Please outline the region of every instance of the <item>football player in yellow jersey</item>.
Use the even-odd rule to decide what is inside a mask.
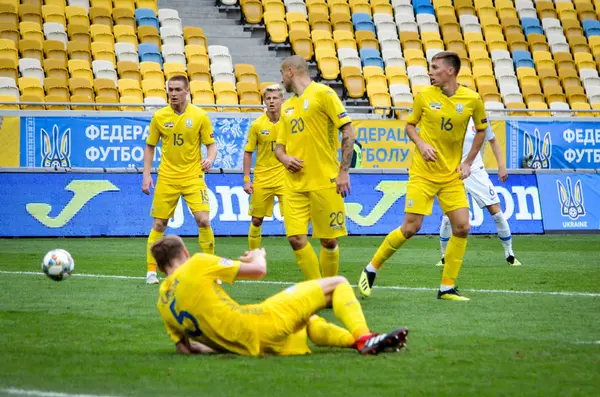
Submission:
[[[469,177],[471,165],[482,147],[488,123],[483,102],[478,94],[457,82],[457,77],[461,64],[459,56],[451,52],[442,52],[433,56],[429,74],[433,85],[421,91],[415,98],[412,112],[407,121],[406,132],[417,147],[410,170],[406,194],[405,216],[401,227],[391,232],[379,248],[359,279],[359,290],[363,296],[369,296],[378,270],[406,241],[419,231],[424,215],[431,215],[434,196],[436,196],[444,213],[449,217],[452,228],[452,235],[448,243],[440,288],[438,292],[438,299],[460,301],[469,299],[459,294],[455,284],[462,262],[466,248],[468,234],[470,230],[469,219],[469,206],[463,180]],[[470,151],[462,163],[462,148],[468,124],[472,116],[476,131]],[[415,128],[419,125],[419,133]]]
[[[282,64],[281,69],[283,83],[287,91],[295,94],[282,105],[280,120],[275,126],[277,133],[276,156],[286,168],[286,193],[284,222],[288,239],[294,251],[298,265],[308,280],[321,278],[320,264],[323,276],[328,277],[337,275],[339,267],[338,237],[347,235],[344,199],[350,192],[349,170],[352,158],[355,135],[350,118],[336,93],[328,86],[311,81],[307,63],[299,56],[288,57]],[[312,236],[321,240],[320,260],[316,255],[307,238],[309,224],[312,220]],[[338,162],[339,130],[342,135],[342,163]]]
[[[161,286],[157,306],[171,340],[176,344],[176,351],[183,354],[229,352],[249,356],[269,354],[284,355],[301,355],[311,353],[306,340],[310,338],[317,346],[326,346],[355,348],[363,354],[374,354],[390,351],[398,351],[405,343],[408,330],[402,328],[386,334],[372,334],[368,327],[360,304],[347,280],[340,276],[309,281],[296,284],[258,304],[240,305],[232,299],[222,287],[222,283],[232,284],[238,278],[259,279],[266,275],[267,267],[264,248],[250,251],[238,260],[231,260],[208,254],[197,254],[191,257],[180,237],[172,235],[164,237],[152,246],[152,252],[157,261],[158,268],[167,275]],[[346,328],[337,327],[314,314],[326,307],[333,307],[333,312]]]
[[[250,128],[244,155],[244,191],[251,195],[249,214],[252,218],[248,236],[249,250],[260,248],[261,242],[261,228],[264,216],[272,216],[275,195],[278,197],[280,209],[283,209],[284,191],[284,167],[276,158],[274,152],[277,135],[272,125],[279,120],[281,105],[283,101],[283,93],[278,84],[266,88],[264,92],[264,101],[267,108],[266,112],[255,120]],[[255,150],[257,151],[254,173],[254,184],[250,178],[250,172],[252,160],[252,155]]]
[[[195,219],[199,228],[199,242],[201,250],[206,253],[214,253],[214,237],[210,222],[209,192],[203,174],[210,169],[216,157],[217,149],[210,120],[207,114],[201,109],[189,103],[187,97],[189,93],[189,82],[185,76],[173,76],[167,83],[170,105],[156,111],[153,116],[150,125],[150,131],[146,141],[142,189],[148,195],[153,184],[151,169],[156,145],[162,140],[162,153],[154,197],[150,214],[154,219],[151,231],[147,241],[147,270],[146,283],[151,284],[159,284],[156,272],[156,262],[152,255],[150,247],[163,236],[169,220],[173,215],[180,197],[183,196]],[[202,160],[201,143],[207,147],[207,158]]]

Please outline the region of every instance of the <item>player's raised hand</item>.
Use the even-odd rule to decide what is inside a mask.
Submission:
[[[266,252],[264,248],[258,248],[251,251],[245,251],[245,253],[241,256],[239,258],[240,261],[245,263],[249,263],[253,262],[254,259],[258,257],[266,258]]]
[[[299,159],[293,156],[286,156],[285,158],[284,165],[286,169],[292,173],[300,172],[303,168],[303,164],[304,160]]]
[[[152,177],[149,175],[150,176],[145,176],[143,177],[142,188],[142,192],[149,196],[150,193],[150,189],[151,187],[154,188]]]
[[[463,180],[469,177],[471,173],[470,171],[471,167],[471,166],[465,163],[461,163],[458,168],[456,172],[460,173],[460,179]]]
[[[424,142],[417,147],[426,161],[431,161],[433,162],[437,160],[437,154],[436,156],[437,151],[430,145]]]
[[[503,166],[498,168],[498,178],[501,183],[505,183],[508,177],[508,174],[506,168]]]
[[[344,197],[348,196],[351,192],[350,180],[349,173],[348,171],[340,171],[340,172],[336,180],[336,189],[337,193],[342,195],[342,197]]]
[[[253,183],[251,182],[244,182],[243,190],[248,194],[250,195],[253,194]]]
[[[201,163],[203,172],[206,172],[210,170],[213,164],[211,160],[207,159],[203,159]]]

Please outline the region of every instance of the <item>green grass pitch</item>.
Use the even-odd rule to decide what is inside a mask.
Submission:
[[[251,358],[228,355],[208,357],[176,355],[156,310],[157,286],[145,286],[145,238],[33,239],[0,239],[0,395],[68,396],[73,395],[144,396],[345,396],[540,396],[596,396],[600,387],[600,235],[553,236],[514,236],[514,250],[524,266],[515,269],[506,265],[498,238],[470,237],[465,261],[459,277],[459,287],[472,302],[448,302],[435,299],[442,271],[433,265],[439,260],[439,245],[437,237],[415,237],[381,270],[371,299],[361,301],[371,329],[385,331],[402,325],[410,329],[408,349],[397,354],[363,357],[351,350],[314,348],[312,356]],[[286,287],[284,283],[302,280],[290,247],[283,237],[263,238],[269,261],[266,282],[244,282],[229,288],[233,297],[243,303],[257,302]],[[383,237],[349,237],[341,240],[341,272],[354,284]],[[76,260],[76,276],[58,283],[40,275],[17,272],[39,272],[42,256],[52,248],[66,248]],[[246,250],[246,238],[216,238],[217,255],[234,257]],[[198,251],[197,239],[185,239],[191,251]],[[330,309],[323,316],[334,319]]]

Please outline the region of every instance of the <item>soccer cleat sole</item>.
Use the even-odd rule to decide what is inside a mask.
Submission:
[[[361,351],[361,354],[366,355],[375,355],[384,352],[399,352],[405,345],[407,340],[408,330],[404,328],[401,328],[386,334],[381,334],[373,337],[368,340],[367,343],[371,342],[369,346],[365,345]]]

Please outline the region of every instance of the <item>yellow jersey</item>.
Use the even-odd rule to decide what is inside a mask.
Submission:
[[[185,110],[181,115],[177,115],[169,105],[156,111],[153,116],[150,125],[149,134],[146,140],[147,145],[156,146],[162,139],[162,151],[158,175],[165,179],[178,181],[196,178],[204,174],[201,165],[202,157],[200,143],[207,145],[215,142],[211,122],[205,111],[194,105],[188,104]]]
[[[419,134],[422,140],[432,146],[437,152],[437,160],[433,162],[426,162],[417,148],[410,169],[410,176],[419,176],[435,182],[449,182],[459,178],[457,169],[461,162],[463,144],[469,121],[472,116],[476,130],[485,130],[488,125],[487,117],[482,99],[477,93],[466,87],[460,86],[453,96],[447,97],[439,87],[431,86],[424,89],[415,97],[412,111],[408,118],[407,123],[417,126],[419,123]]]
[[[318,190],[335,186],[335,181],[339,173],[338,151],[340,147],[339,136],[339,129],[351,121],[340,99],[332,89],[323,84],[311,82],[300,97],[295,95],[282,104],[280,120],[275,126],[277,132],[277,143],[285,146],[287,154],[303,160],[303,169],[295,174],[285,171],[287,188],[297,192],[304,192]]]
[[[266,113],[259,117],[252,123],[249,131],[245,148],[246,152],[253,153],[257,148],[257,154],[254,171],[254,183],[257,187],[264,188],[273,188],[282,186],[284,183],[284,175],[285,168],[277,159],[274,152],[277,138],[277,130],[273,128],[274,124],[270,120]]]
[[[230,297],[221,285],[222,282],[232,284],[238,273],[241,262],[218,257],[213,255],[199,253],[192,256],[188,261],[178,268],[161,283],[157,306],[171,340],[175,343],[179,342],[184,336],[222,351],[224,350],[242,355],[258,355],[260,351],[260,344],[253,310],[261,310],[257,305],[247,305],[241,306]]]

